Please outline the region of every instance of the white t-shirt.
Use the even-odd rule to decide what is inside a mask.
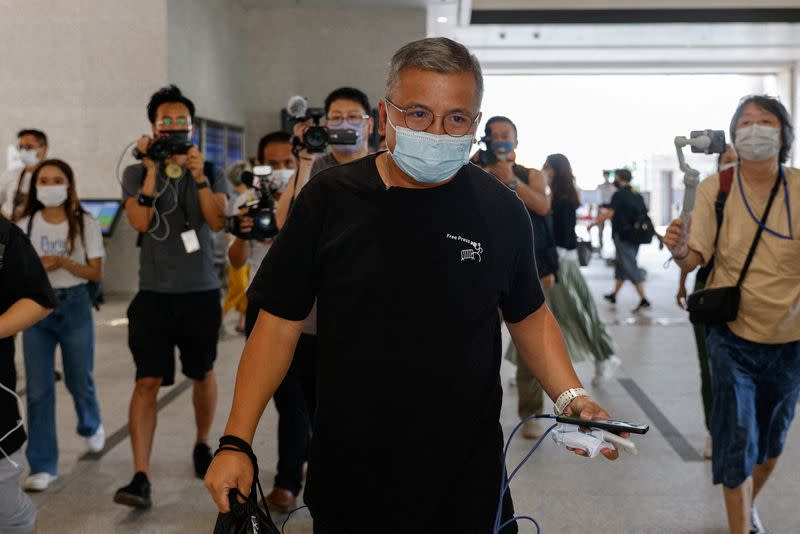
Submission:
[[[34,215],[30,238],[31,242],[39,256],[69,256],[75,263],[86,264],[88,259],[104,258],[104,252],[101,229],[96,220],[90,215],[84,214],[84,236],[86,247],[86,253],[80,235],[76,236],[73,249],[71,254],[67,254],[67,239],[69,227],[67,220],[59,224],[51,224],[44,220],[41,210]],[[87,283],[86,279],[77,277],[63,268],[49,272],[48,277],[52,287],[58,289],[68,288]],[[23,232],[27,233],[29,217],[25,217],[17,223]]]
[[[250,266],[249,281],[251,283],[255,275],[270,247],[272,243],[272,240],[261,241],[257,240],[247,240],[246,244],[248,252],[247,264]],[[251,202],[255,202],[258,198],[256,191],[251,188],[239,195],[236,199],[231,202],[230,209],[231,215],[235,215],[247,204]]]
[[[29,192],[32,173],[27,171],[23,173],[22,169],[6,170],[0,178],[0,209],[3,213],[11,215],[14,208],[14,201],[18,185],[20,193],[25,194]],[[23,177],[20,184],[20,177]]]

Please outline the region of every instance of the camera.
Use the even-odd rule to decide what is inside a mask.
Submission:
[[[293,148],[296,152],[303,148],[312,153],[324,153],[329,144],[350,145],[358,144],[358,133],[353,129],[330,129],[320,125],[320,120],[326,114],[323,108],[309,108],[306,98],[299,96],[291,97],[287,106],[287,111],[294,122],[313,121],[313,125],[307,129],[302,140],[294,138],[293,143]]]
[[[478,154],[479,160],[481,165],[484,166],[495,164],[499,161],[506,161],[509,159],[509,155],[513,150],[513,145],[511,142],[505,141],[492,142],[490,136],[483,136],[479,142],[484,145],[484,149],[480,150]]]
[[[254,167],[253,171],[243,171],[241,178],[243,183],[256,191],[256,200],[241,206],[247,210],[245,216],[253,219],[253,225],[249,232],[241,232],[241,220],[238,214],[227,218],[225,224],[226,231],[243,240],[264,240],[273,238],[278,232],[275,216],[275,205],[274,194],[279,191],[280,185],[273,182],[270,178],[273,169],[268,165]]]
[[[709,130],[693,131],[690,134],[690,138],[693,140],[700,138],[708,138],[707,143],[704,139],[702,143],[692,142],[691,147],[693,153],[715,154],[721,154],[725,152],[726,148],[725,132],[721,130]]]
[[[142,154],[138,149],[133,149],[133,155],[136,159],[140,160],[145,157],[149,158],[157,162],[162,162],[174,155],[182,155],[187,153],[193,146],[187,130],[177,130],[173,131],[163,131],[159,135],[149,146],[146,154]]]
[[[296,121],[312,120],[314,124],[303,135],[302,145],[311,153],[318,153],[325,152],[328,144],[353,145],[358,142],[357,132],[352,129],[330,129],[320,125],[320,120],[324,115],[324,110],[321,108],[309,108],[305,117],[297,118]]]

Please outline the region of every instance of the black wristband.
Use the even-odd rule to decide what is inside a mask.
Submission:
[[[198,191],[205,188],[209,187],[209,183],[207,179],[200,182],[195,182],[196,184],[196,188]]]
[[[250,445],[245,441],[237,436],[229,435],[224,435],[219,440],[219,449],[215,452],[215,456],[223,450],[234,450],[246,454],[251,460],[256,473],[258,469],[257,464],[257,459]]]
[[[141,192],[137,196],[137,203],[142,206],[147,207],[153,207],[155,199],[155,197],[146,195]]]

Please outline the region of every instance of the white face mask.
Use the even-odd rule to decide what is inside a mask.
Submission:
[[[730,162],[719,166],[719,167],[718,171],[721,172],[736,167],[737,163],[735,162]]]
[[[36,193],[37,199],[46,207],[56,207],[61,205],[66,201],[68,194],[66,185],[54,185],[50,186],[39,186]]]
[[[753,124],[736,130],[736,140],[734,144],[737,153],[740,159],[752,161],[763,161],[769,159],[779,153],[781,147],[780,130],[781,129],[758,124]]]
[[[19,151],[20,158],[22,162],[26,168],[33,167],[39,163],[39,160],[36,149],[25,149]]]

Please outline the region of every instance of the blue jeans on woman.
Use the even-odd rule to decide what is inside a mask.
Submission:
[[[56,290],[58,304],[52,314],[23,332],[23,347],[26,378],[29,439],[26,454],[32,473],[46,472],[52,475],[58,474],[58,449],[56,431],[55,400],[55,350],[57,344],[61,346],[64,382],[73,399],[78,418],[77,434],[86,437],[92,436],[98,429],[101,423],[100,411],[93,378],[95,334],[91,303],[86,284]]]

